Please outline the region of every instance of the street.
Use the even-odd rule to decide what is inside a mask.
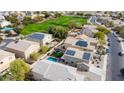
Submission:
[[[120,81],[124,80],[124,78],[122,78],[120,71],[120,69],[124,67],[124,57],[118,55],[118,52],[122,51],[122,49],[121,44],[116,40],[118,40],[116,36],[115,38],[112,34],[109,36],[110,42],[110,51],[111,49],[110,54],[108,57],[109,57],[107,68],[107,78],[105,79],[115,81]]]
[[[110,39],[110,45],[109,50],[110,48],[110,53],[108,55],[107,67],[106,78],[107,81],[123,81],[124,79],[124,77],[121,76],[120,69],[123,68],[124,68],[124,57],[118,55],[118,53],[122,51],[122,49],[121,42],[120,44],[117,40],[119,39],[112,34],[107,37]],[[91,23],[95,24],[96,23],[97,24],[95,20],[96,20],[96,17],[92,17],[90,21]]]

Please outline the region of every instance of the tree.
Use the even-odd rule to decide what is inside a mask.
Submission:
[[[11,22],[13,25],[13,27],[15,27],[20,24],[19,20],[18,20],[17,16],[13,15],[14,16],[10,15],[12,16],[6,16],[6,20]]]
[[[120,13],[118,13],[117,18],[119,19],[123,17],[123,15],[120,11]]]
[[[106,43],[105,39],[99,39],[99,44],[102,45],[106,44]]]
[[[111,33],[109,32],[111,31],[102,26],[98,26],[96,29],[100,31],[101,32],[102,32],[107,35],[107,34]]]
[[[83,16],[84,16],[84,13],[80,11],[76,13],[78,14],[76,15]]]
[[[96,33],[95,33],[94,37],[97,38],[98,38],[99,42],[101,45],[106,44],[105,38],[105,34],[102,32],[98,32]]]
[[[43,20],[43,17],[38,15],[38,17],[37,15],[34,19],[33,17],[33,22],[38,22]]]
[[[23,24],[26,25],[33,23],[31,17],[25,16],[23,20]]]
[[[45,15],[45,18],[47,18],[51,16],[51,14],[46,11],[41,12]]]
[[[105,34],[102,32],[98,32],[96,33],[95,33],[94,37],[102,40],[105,38]]]
[[[108,22],[105,24],[105,25],[109,27],[114,27],[114,22],[112,21]]]
[[[74,29],[76,27],[76,23],[73,21],[71,21],[68,25],[68,26],[70,29]]]
[[[49,34],[53,34],[54,32],[54,28],[56,27],[52,26],[49,26],[48,31]]]
[[[49,26],[48,32],[51,34],[53,34],[53,37],[63,39],[67,37],[68,33],[68,28],[67,28],[60,26],[51,26],[50,28]]]
[[[4,38],[0,37],[0,43],[4,40],[2,39]]]
[[[41,48],[40,52],[44,54],[49,50],[48,46],[41,46]]]
[[[55,18],[62,16],[62,13],[60,13],[56,12],[55,14]]]
[[[67,37],[68,33],[66,28],[61,26],[56,26],[55,29],[53,36],[56,37],[57,37],[61,39],[63,39]]]
[[[38,52],[36,53],[32,53],[30,56],[30,58],[36,61],[40,58],[41,54]]]
[[[86,16],[88,18],[93,15],[91,14],[84,14],[84,16]]]
[[[23,60],[19,58],[17,59],[10,64],[10,72],[12,75],[14,79],[14,80],[18,80],[18,81],[26,79],[25,78],[25,74],[27,74],[30,70],[30,68],[28,64],[23,61],[25,60]]]

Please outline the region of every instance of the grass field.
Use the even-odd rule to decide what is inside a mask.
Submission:
[[[83,24],[87,23],[87,19],[81,17],[67,16],[61,16],[61,17],[53,19],[50,19],[45,21],[41,23],[37,23],[31,24],[24,26],[24,27],[21,32],[21,34],[25,35],[35,32],[43,32],[47,33],[48,31],[49,26],[53,25],[58,26],[60,26],[67,27],[70,22],[72,22],[72,21],[77,23],[78,24]]]

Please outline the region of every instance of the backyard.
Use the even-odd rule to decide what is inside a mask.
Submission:
[[[83,25],[83,24],[87,23],[87,19],[86,18],[71,16],[63,16],[56,18],[47,20],[43,22],[39,23],[36,23],[25,25],[21,32],[21,34],[25,35],[35,32],[42,32],[47,33],[50,26],[63,26],[61,27],[70,28],[68,27],[69,23],[74,22],[79,25]]]

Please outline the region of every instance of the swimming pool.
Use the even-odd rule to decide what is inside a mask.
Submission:
[[[57,59],[53,57],[48,57],[47,60],[54,62],[58,62],[58,59]]]
[[[6,31],[10,31],[15,29],[13,28],[6,27],[1,29],[0,30]]]

